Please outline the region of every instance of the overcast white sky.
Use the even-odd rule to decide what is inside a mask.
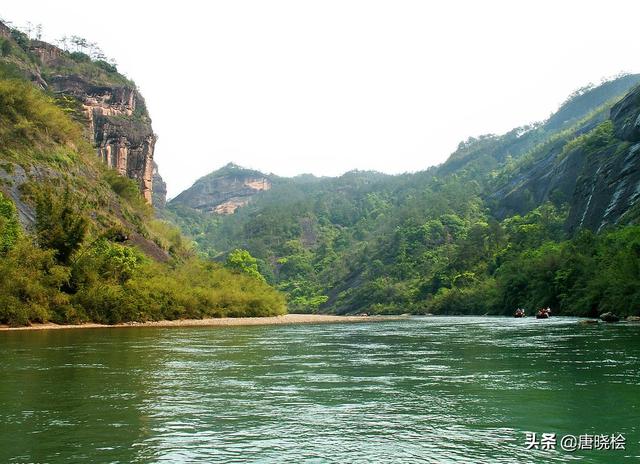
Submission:
[[[249,167],[286,176],[309,172],[319,175],[336,175],[355,168],[395,173],[420,170],[444,161],[462,139],[485,133],[502,133],[513,127],[545,118],[576,88],[622,71],[640,72],[637,20],[640,15],[640,1],[451,1],[245,0],[160,2],[108,0],[99,2],[5,0],[0,8],[0,16],[22,26],[28,21],[43,24],[44,40],[74,34],[96,42],[119,63],[119,70],[136,81],[147,101],[158,138],[156,159],[173,197],[200,177],[230,161]]]

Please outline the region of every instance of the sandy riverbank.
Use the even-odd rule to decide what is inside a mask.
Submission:
[[[101,328],[159,327],[194,327],[227,326],[269,325],[292,324],[339,323],[378,322],[403,319],[407,316],[345,316],[310,314],[288,314],[283,316],[261,317],[216,318],[173,320],[125,323],[110,325],[91,323],[72,325],[62,325],[50,323],[40,324],[34,324],[24,327],[16,327],[0,326],[0,331],[29,330],[74,329]]]

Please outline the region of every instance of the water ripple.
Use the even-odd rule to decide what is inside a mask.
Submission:
[[[549,320],[466,317],[446,318],[426,317],[397,322],[300,326],[64,331],[57,333],[5,333],[1,340],[4,355],[0,362],[4,380],[0,384],[0,461],[173,463],[188,462],[307,462],[311,463],[434,462],[612,462],[623,454],[525,450],[525,431],[580,435],[586,433],[624,433],[630,437],[624,456],[639,456],[637,418],[640,411],[640,326],[627,324],[582,327],[574,319],[554,318]]]

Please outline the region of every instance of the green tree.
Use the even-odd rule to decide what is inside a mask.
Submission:
[[[258,279],[264,282],[264,277],[259,273],[257,261],[247,250],[239,249],[234,249],[228,256],[225,265],[230,270],[246,274]]]
[[[0,322],[12,325],[25,325],[32,321],[45,322],[52,319],[59,320],[62,314],[70,314],[69,298],[59,289],[67,282],[69,275],[68,268],[56,263],[53,250],[43,250],[35,246],[29,238],[23,237],[18,239],[14,246],[4,255],[0,257],[0,316]]]
[[[62,196],[56,196],[51,189],[46,189],[37,196],[36,205],[36,230],[38,242],[42,248],[54,249],[57,261],[63,264],[69,263],[72,254],[80,248],[87,232],[88,222],[82,211],[82,207],[78,205],[78,201],[67,188]]]
[[[4,40],[1,46],[0,47],[0,51],[3,57],[7,57],[11,54],[12,48],[11,44],[8,40]]]
[[[14,203],[0,192],[0,253],[5,253],[13,247],[20,234],[20,227]]]

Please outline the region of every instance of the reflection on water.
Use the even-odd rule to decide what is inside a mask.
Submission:
[[[496,462],[615,462],[639,457],[640,377],[640,324],[581,326],[572,319],[457,318],[452,317],[356,324],[169,329],[136,328],[0,333],[0,422],[0,462],[137,462]],[[626,438],[626,451],[526,451],[525,431],[578,435],[622,433]]]

